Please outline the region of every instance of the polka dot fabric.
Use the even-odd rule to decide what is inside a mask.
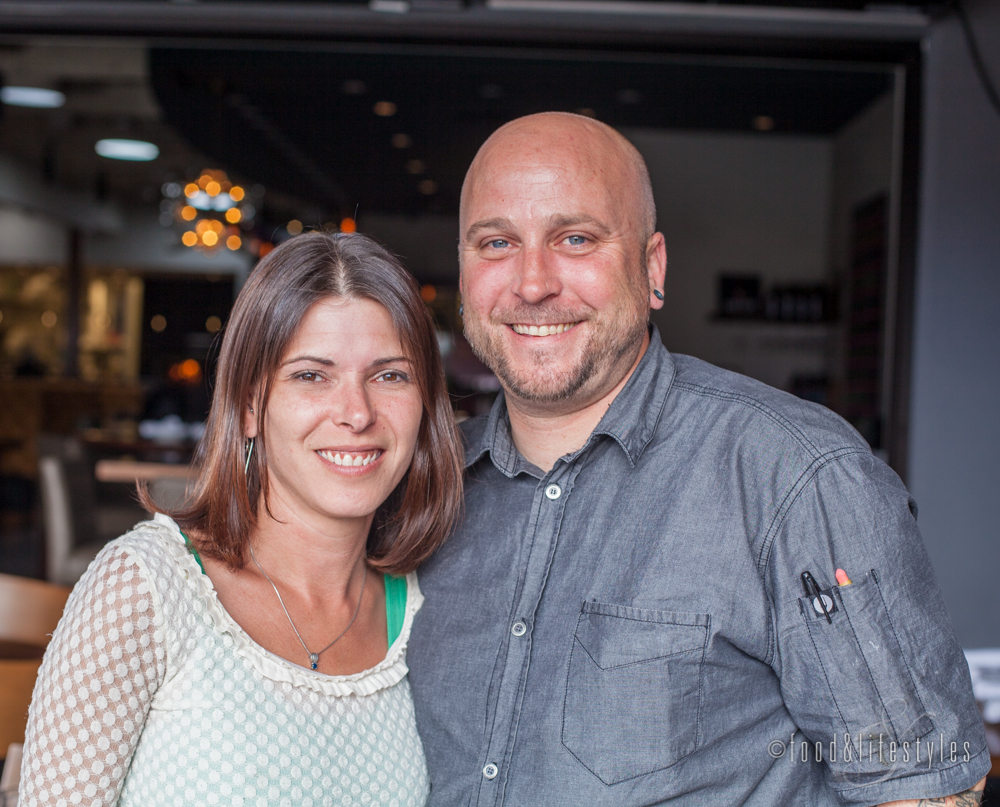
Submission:
[[[383,662],[368,671],[350,676],[328,676],[291,664],[256,645],[225,612],[172,521],[161,515],[106,547],[75,588],[45,656],[30,709],[19,798],[20,807],[76,805],[243,805],[388,805],[402,807],[424,805],[428,792],[426,765],[415,725],[405,662],[405,647],[413,617],[423,600],[413,574],[408,578],[406,615],[402,631]]]

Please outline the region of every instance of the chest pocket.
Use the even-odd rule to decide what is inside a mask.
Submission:
[[[586,601],[579,617],[570,656],[563,713],[562,742],[575,758],[603,782],[610,785],[667,768],[694,751],[699,740],[703,660],[711,623],[708,615],[656,611]]]

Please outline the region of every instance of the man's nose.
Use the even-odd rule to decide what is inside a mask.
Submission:
[[[513,293],[528,303],[536,304],[551,296],[557,295],[561,290],[561,284],[556,267],[552,263],[551,257],[543,247],[526,247],[522,249],[520,264],[512,289]]]
[[[333,397],[332,415],[336,424],[347,428],[354,432],[362,432],[375,421],[375,412],[370,399],[369,391],[364,380],[352,380],[340,383],[332,393]]]

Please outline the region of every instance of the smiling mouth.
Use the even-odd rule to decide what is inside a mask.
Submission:
[[[364,452],[351,452],[319,450],[317,452],[320,456],[338,466],[347,466],[354,467],[367,466],[384,452],[377,449]]]
[[[538,337],[550,336],[563,333],[574,327],[579,322],[572,322],[549,325],[535,325],[511,324],[510,326],[517,334]]]

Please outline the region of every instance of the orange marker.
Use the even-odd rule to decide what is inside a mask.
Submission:
[[[838,568],[835,573],[835,575],[838,585],[842,587],[851,585],[852,583],[846,572],[842,569]]]

